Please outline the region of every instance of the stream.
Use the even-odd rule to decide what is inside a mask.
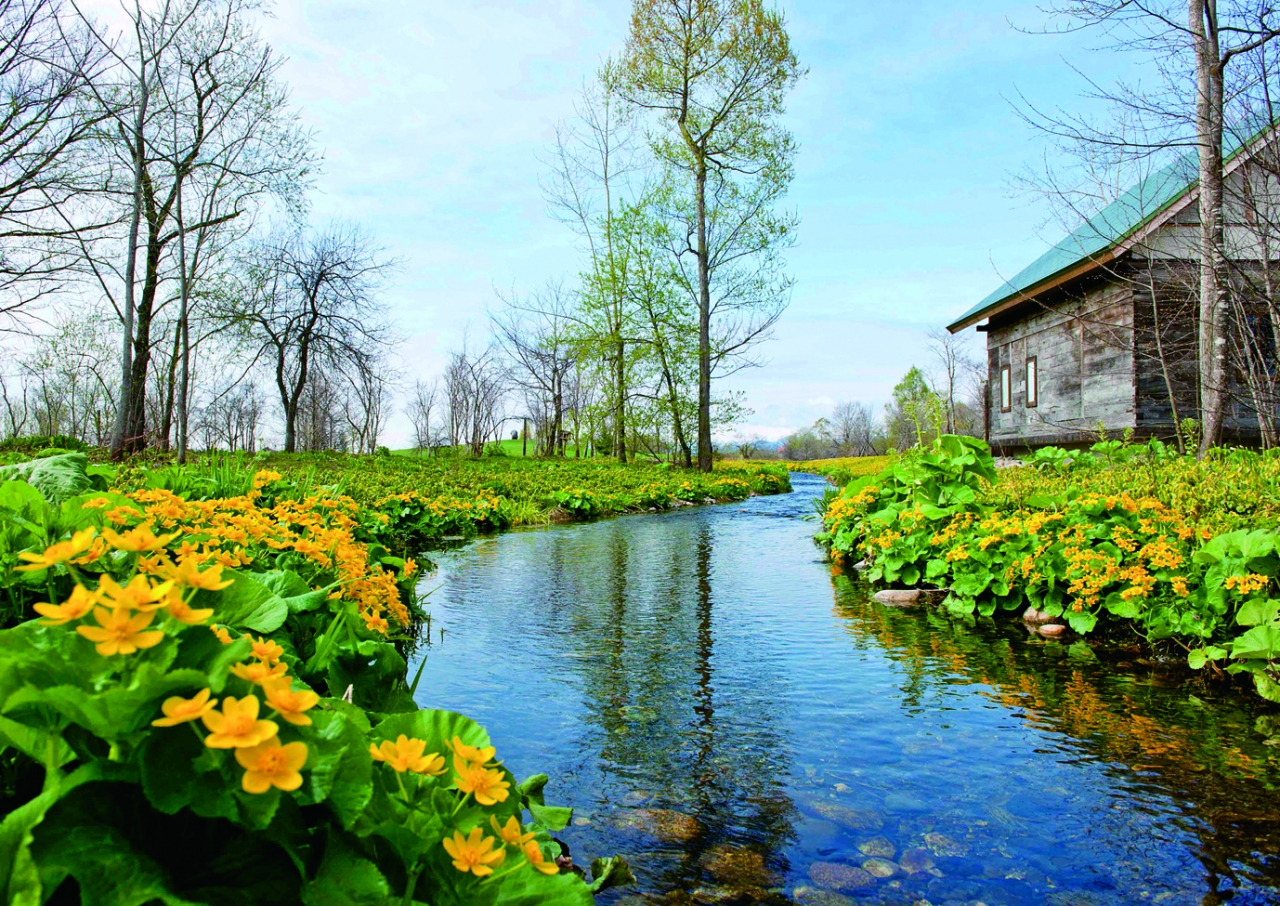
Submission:
[[[575,807],[575,823],[559,835],[579,864],[614,853],[627,857],[639,883],[601,896],[601,903],[1015,904],[1280,903],[1280,766],[1280,715],[1249,697],[1214,690],[1125,652],[1030,636],[1017,620],[959,622],[926,609],[891,609],[873,602],[858,580],[834,574],[812,539],[823,479],[795,473],[792,493],[728,504],[506,533],[439,555],[439,572],[423,581],[433,625],[417,702],[466,714],[486,726],[501,758],[517,777],[548,773],[547,802]]]

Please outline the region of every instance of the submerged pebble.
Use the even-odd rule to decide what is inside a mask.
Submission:
[[[813,811],[820,816],[837,824],[853,830],[879,830],[883,825],[883,818],[875,811],[851,808],[838,803],[820,800],[816,800],[810,804]]]
[[[889,860],[881,858],[873,858],[865,860],[862,864],[862,868],[875,878],[888,878],[897,873],[898,867],[895,863]]]
[[[631,809],[621,812],[617,817],[617,826],[623,829],[642,831],[666,843],[688,843],[701,833],[701,824],[695,817],[677,811],[666,809]]]
[[[809,875],[815,884],[826,889],[841,891],[854,890],[872,885],[876,882],[871,874],[862,868],[837,863],[817,862],[810,866]]]
[[[858,846],[859,850],[863,855],[890,859],[895,855],[896,851],[894,844],[885,837],[879,836],[866,841]]]

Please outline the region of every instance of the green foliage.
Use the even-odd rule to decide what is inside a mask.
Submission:
[[[1006,470],[997,478],[985,445],[967,438],[942,437],[929,452],[912,452],[876,475],[857,480],[823,502],[824,530],[817,536],[838,563],[866,559],[871,581],[947,588],[946,608],[954,613],[990,615],[1032,606],[1082,635],[1124,625],[1156,645],[1163,643],[1185,650],[1190,667],[1224,666],[1227,673],[1250,674],[1260,695],[1280,702],[1280,512],[1273,487],[1280,464],[1274,455],[1239,450],[1217,451],[1206,463],[1180,456],[1162,443],[1099,442],[1086,452],[1044,449],[1028,459],[1032,468]]]
[[[386,553],[384,516],[336,496],[305,495],[273,473],[258,473],[236,498],[187,499],[163,487],[81,494],[55,504],[23,481],[0,483],[0,586],[12,605],[0,633],[0,883],[7,902],[36,904],[77,891],[84,904],[300,903],[307,904],[590,904],[594,891],[628,878],[624,864],[602,860],[591,885],[575,872],[550,870],[562,850],[549,834],[568,823],[569,811],[545,804],[541,774],[522,785],[497,761],[485,730],[460,714],[416,709],[396,636],[411,624],[413,566]],[[490,876],[460,870],[446,843],[466,850],[470,833],[488,842]],[[509,823],[525,840],[505,844],[498,829]],[[250,701],[257,714],[239,726],[235,710]]]

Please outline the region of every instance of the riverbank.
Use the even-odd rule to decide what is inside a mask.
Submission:
[[[89,465],[84,453],[55,454],[0,469],[0,530],[9,552],[0,559],[5,608],[0,618],[0,789],[4,836],[14,844],[0,849],[0,890],[36,903],[72,889],[109,888],[126,898],[195,901],[413,902],[414,889],[429,890],[436,905],[499,901],[588,906],[596,893],[630,877],[624,862],[604,857],[580,868],[552,835],[565,829],[573,812],[544,803],[545,773],[518,779],[500,762],[484,728],[463,716],[414,704],[423,670],[408,676],[406,658],[420,639],[416,554],[452,538],[518,525],[741,499],[788,488],[787,474],[775,467],[708,475],[600,462],[426,461],[347,457],[212,457],[181,467],[161,462]],[[173,841],[201,840],[199,871]],[[511,694],[508,707],[523,709],[528,697]]]
[[[1240,450],[1216,452],[1204,461],[1180,455],[1158,443],[1139,446],[1107,441],[1086,452],[1042,451],[1032,466],[997,471],[986,445],[968,438],[943,438],[932,451],[907,454],[877,474],[855,479],[824,499],[823,531],[817,536],[838,566],[865,565],[867,580],[880,587],[946,589],[943,606],[954,615],[1025,616],[1047,634],[1137,639],[1157,657],[1174,658],[1218,676],[1244,674],[1262,697],[1280,702],[1280,587],[1280,539],[1275,530],[1280,523],[1280,457]]]

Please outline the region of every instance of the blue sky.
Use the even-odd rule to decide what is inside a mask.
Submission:
[[[1008,103],[1020,91],[1040,106],[1080,109],[1083,86],[1064,59],[1109,82],[1125,62],[1090,46],[1096,37],[1024,34],[1046,24],[1035,5],[987,0],[894,2],[875,0],[790,0],[783,3],[795,50],[810,73],[791,97],[786,121],[801,147],[789,201],[802,218],[798,244],[788,257],[796,285],[792,302],[765,351],[768,365],[732,379],[754,411],[742,431],[774,437],[826,415],[837,400],[856,399],[880,405],[910,365],[929,366],[924,334],[961,313],[1058,238],[1042,201],[1012,193],[1008,177],[1041,159],[1045,147]],[[326,155],[315,208],[316,217],[340,216],[365,223],[403,264],[387,297],[407,338],[403,351],[406,381],[436,375],[465,334],[483,342],[495,287],[523,291],[579,270],[572,235],[548,216],[539,183],[556,122],[569,117],[580,85],[625,41],[630,5],[626,0],[536,0],[529,2],[286,0],[264,31],[288,61],[283,73]],[[408,425],[397,417],[388,440],[404,440]]]

